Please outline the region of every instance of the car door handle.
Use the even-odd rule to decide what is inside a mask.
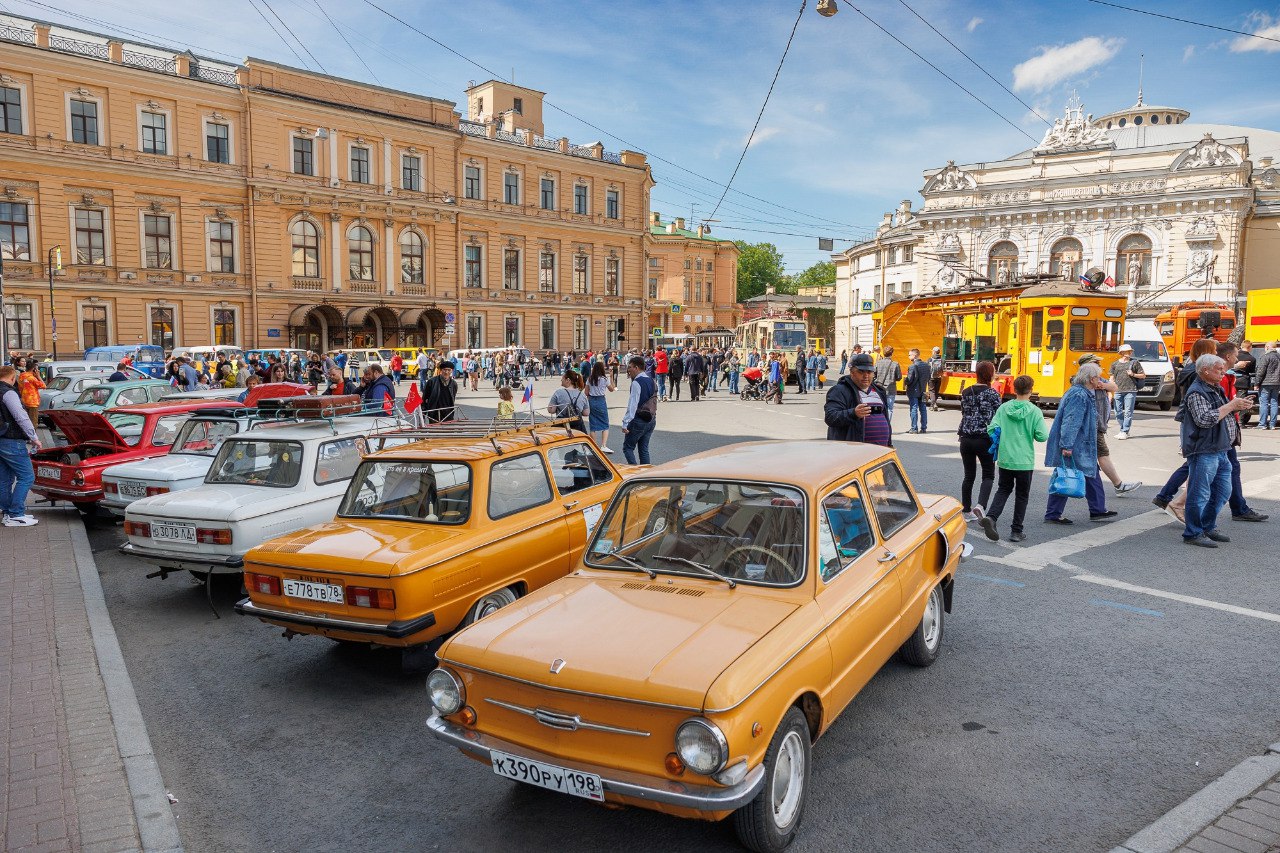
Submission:
[[[579,501],[574,501],[568,502],[563,505],[566,510],[571,509],[579,504]]]
[[[877,559],[878,562],[883,563],[890,562],[897,559],[896,554],[889,551],[885,551],[883,555]]]

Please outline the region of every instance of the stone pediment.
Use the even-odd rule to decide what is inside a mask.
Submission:
[[[1205,168],[1233,167],[1241,164],[1242,158],[1235,150],[1215,140],[1209,132],[1197,144],[1181,154],[1172,165],[1172,171],[1186,171]]]
[[[927,181],[922,191],[923,194],[928,194],[944,192],[962,192],[976,189],[977,183],[972,175],[956,166],[955,161],[948,161],[947,165]]]

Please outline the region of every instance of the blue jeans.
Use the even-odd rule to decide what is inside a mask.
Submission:
[[[1106,512],[1105,493],[1100,472],[1090,476],[1086,476],[1086,499],[1090,514],[1094,515]],[[1045,520],[1053,520],[1061,517],[1065,509],[1068,498],[1061,495],[1049,495],[1046,508]]]
[[[661,399],[666,399],[667,395],[666,385],[667,373],[656,373],[655,376],[660,400]]]
[[[927,429],[927,400],[925,396],[921,395],[920,396],[908,394],[908,401],[910,416],[910,427],[912,431],[922,431]]]
[[[1176,470],[1170,476],[1164,487],[1158,492],[1158,497],[1166,501],[1171,501],[1176,495],[1179,489],[1188,480],[1188,463],[1184,461],[1184,463]]]
[[[1192,455],[1188,460],[1189,477],[1183,538],[1192,539],[1216,529],[1218,513],[1227,501],[1231,492],[1232,468],[1228,451],[1215,453],[1203,453]]]
[[[629,464],[650,464],[649,444],[651,436],[655,428],[656,422],[652,420],[646,422],[634,419],[628,424],[625,434],[623,446],[623,454]],[[637,463],[637,447],[639,458]]]
[[[806,369],[807,376],[808,388],[811,390],[816,390],[817,386],[817,373],[816,369]]]
[[[708,391],[718,391],[718,381],[721,374],[720,369],[712,368],[708,378]]]
[[[729,374],[729,392],[732,394],[740,394],[739,379],[740,381],[740,372],[736,370],[731,370]]]
[[[1277,427],[1277,419],[1280,414],[1280,388],[1259,387],[1260,425],[1269,428]]]
[[[31,458],[26,441],[6,438],[0,440],[0,510],[3,514],[16,517],[25,515],[25,503],[28,492],[35,479]]]
[[[894,389],[886,389],[885,408],[885,413],[886,417],[891,423],[894,405],[896,398],[896,394]]]
[[[1120,432],[1127,434],[1130,430],[1136,401],[1136,392],[1120,392],[1115,395],[1114,404],[1114,410]]]

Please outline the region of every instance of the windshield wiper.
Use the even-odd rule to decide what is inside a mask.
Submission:
[[[678,562],[692,567],[703,572],[716,579],[726,582],[730,589],[736,588],[737,583],[734,579],[721,575],[713,570],[707,565],[682,557],[666,555],[660,555],[654,554],[653,559],[671,562]]]
[[[655,570],[642,564],[636,560],[621,553],[616,550],[604,552],[602,556],[615,558],[621,562],[633,568],[644,572],[648,574],[651,580],[656,579],[657,575]]]

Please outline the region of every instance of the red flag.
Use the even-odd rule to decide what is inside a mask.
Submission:
[[[421,406],[422,401],[416,381],[412,386],[406,398],[404,406],[406,413],[413,413]]]

